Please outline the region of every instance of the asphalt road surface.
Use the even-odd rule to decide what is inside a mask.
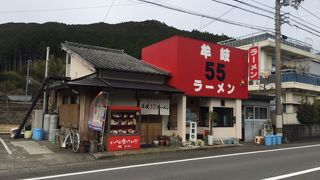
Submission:
[[[222,152],[217,155],[211,155],[209,151],[200,151],[201,155],[196,155],[195,152],[174,156],[170,159],[164,160],[158,160],[154,159],[146,160],[142,163],[133,163],[128,160],[128,165],[119,165],[111,163],[106,167],[84,170],[69,174],[58,173],[55,175],[38,178],[41,179],[65,179],[70,180],[93,179],[124,180],[158,180],[162,179],[171,180],[180,180],[222,179],[235,180],[265,179],[270,178],[270,180],[281,179],[285,178],[292,179],[320,179],[320,144],[314,144],[312,145],[307,145],[283,148],[281,149],[268,149],[256,151],[251,151],[241,152],[241,148],[236,152]],[[208,154],[205,157],[204,153]]]

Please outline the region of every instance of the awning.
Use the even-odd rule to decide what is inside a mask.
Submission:
[[[106,83],[102,81],[100,80],[102,79],[96,78],[88,78],[84,79],[79,79],[71,81],[64,83],[68,86],[83,86],[98,87],[109,88],[110,86]]]
[[[153,91],[168,92],[177,93],[181,93],[183,92],[176,89],[165,84],[149,83],[145,82],[141,82],[122,80],[107,79],[93,78],[89,78],[87,79],[82,79],[78,80],[70,81],[65,84],[68,86],[86,86],[90,87],[111,88],[116,88],[125,89],[140,90]]]

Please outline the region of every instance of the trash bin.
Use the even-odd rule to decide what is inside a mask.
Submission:
[[[278,145],[282,144],[282,135],[277,135],[276,142],[277,146]]]
[[[264,136],[265,145],[267,146],[271,146],[272,144],[272,137],[270,136]]]
[[[34,128],[32,132],[32,139],[33,139],[37,141],[44,139],[43,138],[43,130],[40,128]]]

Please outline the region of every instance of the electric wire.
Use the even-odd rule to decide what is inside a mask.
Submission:
[[[320,37],[320,35],[316,34],[315,33],[311,31],[301,27],[295,24],[287,23],[288,25],[293,26],[301,30],[305,31],[318,37]]]
[[[274,7],[270,6],[255,0],[249,0],[255,2],[256,3],[264,6],[269,8],[274,9]]]
[[[291,13],[286,12],[284,11],[280,11],[284,14],[282,14],[283,16],[287,15],[292,16],[292,17],[297,19],[303,22],[318,28],[320,28],[320,27],[305,20],[301,18],[291,14]],[[233,0],[233,1],[242,3],[257,9],[261,9],[262,10],[263,8],[256,6],[246,3],[243,2],[238,0]],[[274,7],[267,5],[263,3],[259,2],[255,0],[249,0],[252,1],[261,5],[267,7],[271,9],[274,9]],[[269,13],[273,13],[274,15],[274,12],[273,11],[269,11],[264,9],[263,11],[268,11]],[[301,5],[300,6],[301,8]]]
[[[234,7],[232,7],[224,13],[217,17],[219,20],[221,18],[236,8]],[[200,28],[198,29],[201,30],[207,27],[216,21],[217,20],[212,20],[212,21],[206,24]],[[239,3],[237,4],[236,5],[236,6],[240,4]]]
[[[107,17],[109,14],[114,4],[115,0],[113,0],[107,12],[107,13],[104,18],[102,22],[104,22]]]
[[[289,18],[290,20],[296,23],[309,29],[310,30],[311,30],[320,34],[320,31],[317,30],[311,27],[297,21],[291,18]]]
[[[258,6],[253,5],[239,0],[232,0],[234,1],[248,6],[253,8],[258,9],[262,11],[267,12],[271,14],[274,14],[274,11],[267,10]]]
[[[240,7],[232,4],[223,2],[216,0],[210,0],[214,2],[215,2],[229,6],[239,9],[243,10],[244,11],[245,11],[258,15],[271,19],[275,19],[273,17],[265,15],[266,14],[263,14],[253,11],[243,8]],[[243,4],[245,3],[243,2],[238,2]]]
[[[300,5],[299,7],[306,11],[315,17],[320,20],[320,17],[310,11],[306,9]]]
[[[318,28],[320,28],[320,27],[313,24],[298,17],[291,14],[292,13],[287,13],[283,11],[280,12],[285,13],[281,16],[285,17],[299,25],[291,24],[293,23],[285,22],[287,23],[291,26],[293,26],[301,30],[303,30],[314,35],[319,36],[314,32],[320,33],[320,31],[317,30],[296,20],[294,18]],[[264,11],[267,12],[274,13],[274,12],[266,10],[263,10],[264,9],[257,6],[246,3],[239,0],[234,0],[232,1],[238,2],[242,4],[248,5],[248,6],[256,8]],[[274,9],[274,8],[265,4],[258,2],[254,0],[250,0],[259,4],[265,6],[269,8]],[[287,16],[285,16],[286,14],[290,16],[294,17],[292,18]],[[300,27],[302,26],[305,27],[305,28]],[[301,4],[300,7],[302,7]],[[313,12],[308,12],[311,13]],[[319,17],[316,18],[318,18],[320,19]],[[300,24],[301,26],[299,26]]]
[[[167,9],[176,11],[184,13],[191,15],[197,16],[201,17],[201,16],[206,18],[211,19],[222,22],[229,24],[230,24],[247,28],[258,30],[274,32],[274,29],[270,28],[261,27],[261,26],[252,25],[244,23],[242,23],[234,21],[224,19],[211,16],[188,10],[181,9],[173,7],[166,5],[161,4],[149,1],[143,0],[135,0],[138,1],[150,4]]]
[[[0,11],[0,14],[17,13],[27,13],[38,12],[42,12],[59,11],[76,10],[93,9],[97,9],[102,8],[111,7],[111,5],[102,5],[100,6],[90,6],[80,7],[66,8],[62,8],[46,9],[40,9],[26,10],[22,10],[6,11]],[[137,3],[127,3],[125,4],[116,4],[112,6],[124,6],[137,5]]]

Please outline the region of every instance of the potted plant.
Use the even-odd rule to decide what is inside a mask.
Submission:
[[[208,117],[209,119],[209,124],[210,128],[208,138],[208,145],[213,145],[213,124],[216,123],[216,122],[218,118],[218,113],[214,111],[209,111]]]

